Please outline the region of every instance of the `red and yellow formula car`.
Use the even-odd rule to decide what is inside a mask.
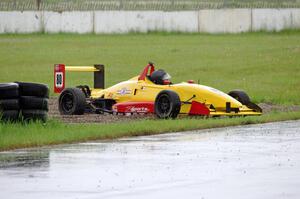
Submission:
[[[139,113],[153,113],[159,118],[176,118],[178,114],[208,116],[237,116],[258,115],[262,115],[262,109],[257,105],[251,102],[249,97],[245,92],[238,90],[233,90],[227,94],[216,89],[206,86],[197,84],[191,81],[174,84],[170,81],[171,76],[163,70],[155,70],[154,63],[149,63],[142,71],[139,75],[108,88],[104,88],[104,65],[84,66],[66,66],[62,64],[56,64],[54,67],[54,92],[60,93],[59,100],[59,109],[61,114],[71,115],[82,114],[86,112],[103,113],[120,113],[124,114]],[[65,88],[65,81],[66,71],[90,72],[94,72],[94,88],[92,89],[87,86],[78,86],[75,88]]]

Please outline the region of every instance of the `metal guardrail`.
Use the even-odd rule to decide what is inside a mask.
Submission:
[[[61,11],[84,10],[190,10],[209,9],[232,8],[300,8],[300,0],[230,0],[0,0],[0,11],[7,11],[18,10],[22,11],[29,10],[42,10]]]

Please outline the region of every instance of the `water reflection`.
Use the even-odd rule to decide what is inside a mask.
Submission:
[[[29,150],[25,151],[5,152],[0,152],[0,169],[4,169],[23,168],[45,168],[49,167],[49,151],[47,150]]]

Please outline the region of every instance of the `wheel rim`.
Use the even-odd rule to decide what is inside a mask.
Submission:
[[[158,100],[158,107],[157,107],[160,114],[164,116],[168,116],[170,114],[171,110],[171,103],[169,97],[166,95],[162,95]]]
[[[62,96],[61,101],[61,107],[63,111],[63,112],[67,113],[69,112],[73,109],[74,105],[74,101],[73,96],[71,93],[66,93]]]

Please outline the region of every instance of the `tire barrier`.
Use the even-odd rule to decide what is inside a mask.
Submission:
[[[47,119],[47,111],[36,109],[32,109],[34,110],[22,110],[22,114],[24,122],[25,121],[34,120],[34,121],[36,120],[40,120],[45,122]]]
[[[1,84],[0,85],[0,112],[1,120],[6,121],[17,121],[19,118],[20,112],[19,93],[19,85],[16,83],[3,83]]]
[[[49,89],[47,85],[38,83],[20,82],[16,82],[19,86],[20,97],[21,96],[32,96],[44,98],[49,98]]]
[[[48,102],[49,96],[49,90],[48,86],[44,84],[24,82],[16,82],[14,83],[0,83],[0,121],[10,121],[14,122],[21,121],[34,121],[38,120],[41,121],[46,122],[49,108]]]
[[[20,106],[19,99],[4,99],[0,100],[0,109],[5,111],[6,110],[20,110]]]
[[[20,103],[23,110],[39,110],[48,111],[48,98],[44,98],[33,96],[20,96]]]
[[[1,120],[4,121],[9,121],[13,122],[18,121],[20,114],[19,115],[20,111],[18,110],[5,110],[1,112]]]
[[[19,97],[19,85],[15,83],[3,83],[1,84],[0,85],[0,99],[14,99]]]

